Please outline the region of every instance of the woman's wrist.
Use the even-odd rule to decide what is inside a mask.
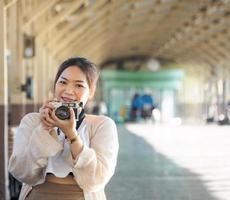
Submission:
[[[76,130],[72,130],[68,132],[66,132],[66,135],[67,139],[71,140],[76,138],[78,136],[78,132]]]
[[[77,140],[77,136],[76,136],[72,139],[67,138],[68,143],[71,144],[75,143]]]

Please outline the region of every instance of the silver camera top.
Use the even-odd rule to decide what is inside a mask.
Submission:
[[[52,105],[56,108],[62,106],[71,107],[77,109],[77,108],[82,107],[82,103],[72,102],[67,103],[67,102],[53,101],[52,100]]]

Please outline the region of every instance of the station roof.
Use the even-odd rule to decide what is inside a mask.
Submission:
[[[220,65],[225,65],[229,62],[230,44],[228,41],[230,40],[230,0],[49,0],[26,0],[22,1],[18,0],[21,6],[20,13],[22,16],[22,31],[27,35],[35,37],[37,42],[42,44],[54,58],[61,61],[68,57],[76,55],[86,56],[100,64],[115,59],[122,57],[127,57],[136,55],[146,57],[153,57],[165,61],[202,64],[213,66]],[[16,1],[14,0],[5,0],[6,5]]]

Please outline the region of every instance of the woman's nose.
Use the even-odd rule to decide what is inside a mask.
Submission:
[[[74,92],[74,88],[71,86],[67,86],[65,89],[65,93],[68,94],[73,94]]]

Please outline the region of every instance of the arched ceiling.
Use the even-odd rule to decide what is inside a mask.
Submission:
[[[61,61],[68,57],[76,55],[80,55],[89,57],[99,63],[118,58],[136,55],[147,56],[179,62],[205,64],[212,66],[221,65],[228,65],[230,52],[230,0],[49,0],[21,0],[22,28],[24,33],[35,36],[37,43],[41,43],[56,60]],[[6,3],[13,2],[8,0]]]

